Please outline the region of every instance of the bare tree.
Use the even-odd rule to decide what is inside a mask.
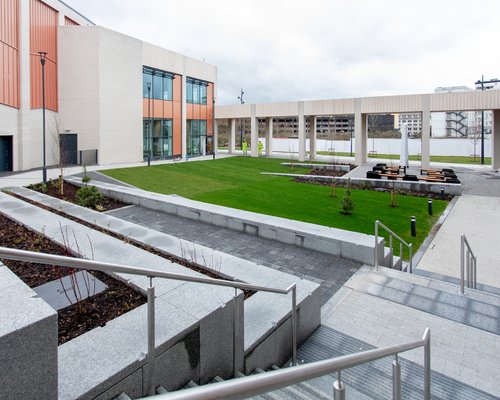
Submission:
[[[53,156],[54,160],[57,160],[58,170],[59,168],[58,185],[58,194],[63,197],[64,193],[64,180],[65,160],[68,154],[68,149],[63,146],[61,134],[64,132],[64,129],[60,118],[58,114],[54,114],[54,129],[52,132],[52,136],[55,144],[57,145],[53,147]]]

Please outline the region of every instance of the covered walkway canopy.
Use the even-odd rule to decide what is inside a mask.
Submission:
[[[310,148],[311,158],[315,158],[316,152],[316,118],[322,116],[329,116],[354,114],[355,150],[355,164],[361,164],[367,161],[367,115],[372,114],[421,113],[422,119],[422,128],[421,161],[423,169],[430,166],[430,112],[446,112],[492,110],[493,114],[492,147],[492,168],[497,170],[500,166],[500,90],[452,93],[441,93],[387,96],[341,99],[317,100],[276,103],[270,103],[216,106],[216,119],[229,119],[231,128],[229,143],[229,152],[234,152],[235,144],[236,120],[242,118],[249,118],[251,122],[251,143],[258,143],[258,119],[266,119],[266,136],[267,142],[266,151],[268,155],[272,152],[271,143],[273,122],[273,118],[281,118],[295,116],[298,122],[299,150],[299,161],[303,161],[306,156],[306,117],[310,118]],[[250,154],[254,157],[258,156],[258,146],[252,146]]]

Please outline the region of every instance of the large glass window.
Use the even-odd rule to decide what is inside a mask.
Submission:
[[[187,152],[188,156],[193,157],[207,154],[206,153],[206,120],[187,120]]]
[[[143,154],[144,160],[151,156],[151,159],[163,159],[173,156],[172,130],[172,120],[160,119],[144,119],[143,124]]]
[[[147,99],[150,95],[150,98],[164,100],[173,100],[173,83],[174,75],[168,72],[147,67],[143,67],[143,97]],[[148,93],[148,83],[150,86],[150,90]]]
[[[152,75],[148,73],[144,72],[143,73],[143,96],[144,98],[148,98],[153,95],[152,94],[151,90],[152,88]],[[149,90],[148,92],[148,88],[149,86]]]
[[[207,104],[207,90],[208,82],[197,80],[190,78],[187,79],[186,94],[186,99],[187,103],[198,104]]]

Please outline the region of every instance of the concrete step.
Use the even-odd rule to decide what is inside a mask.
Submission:
[[[168,391],[162,386],[158,386],[156,389],[156,394],[161,394],[168,393]]]
[[[363,399],[376,399],[384,400],[392,397],[392,364],[393,358],[386,358],[342,371],[342,379],[346,387],[346,398]],[[312,362],[359,352],[376,348],[375,347],[356,338],[322,325],[298,350],[298,356],[306,362]],[[467,380],[459,381],[432,370],[431,380],[432,384],[432,399],[475,400],[493,400],[498,398],[466,384]],[[402,399],[423,399],[423,366],[400,357],[402,375]],[[321,392],[331,393],[333,383],[336,378],[336,374],[319,378],[306,382]],[[313,396],[309,398],[317,398]]]
[[[500,305],[498,296],[481,293],[475,293],[474,298],[465,296],[458,293],[449,291],[449,285],[444,288],[442,284],[401,272],[382,268],[378,271],[364,269],[359,271],[347,284],[350,288],[390,301],[482,330],[496,334],[500,334],[500,325],[498,321],[500,314]]]
[[[211,383],[215,383],[222,382],[225,380],[219,376],[215,376],[211,381]]]
[[[113,400],[132,400],[127,394],[123,393],[119,394],[121,395],[116,396]]]
[[[184,387],[185,389],[197,387],[200,386],[197,383],[192,380],[190,380]]]

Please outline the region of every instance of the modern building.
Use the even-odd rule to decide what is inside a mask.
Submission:
[[[45,99],[45,162],[47,166],[59,164],[60,160],[72,164],[98,163],[103,164],[137,162],[148,159],[184,158],[207,154],[213,151],[214,111],[217,70],[214,66],[98,26],[59,0],[2,0],[0,11],[0,171],[17,171],[38,168],[44,165],[43,104]],[[44,77],[45,97],[42,92],[42,64],[43,52],[45,56]]]

